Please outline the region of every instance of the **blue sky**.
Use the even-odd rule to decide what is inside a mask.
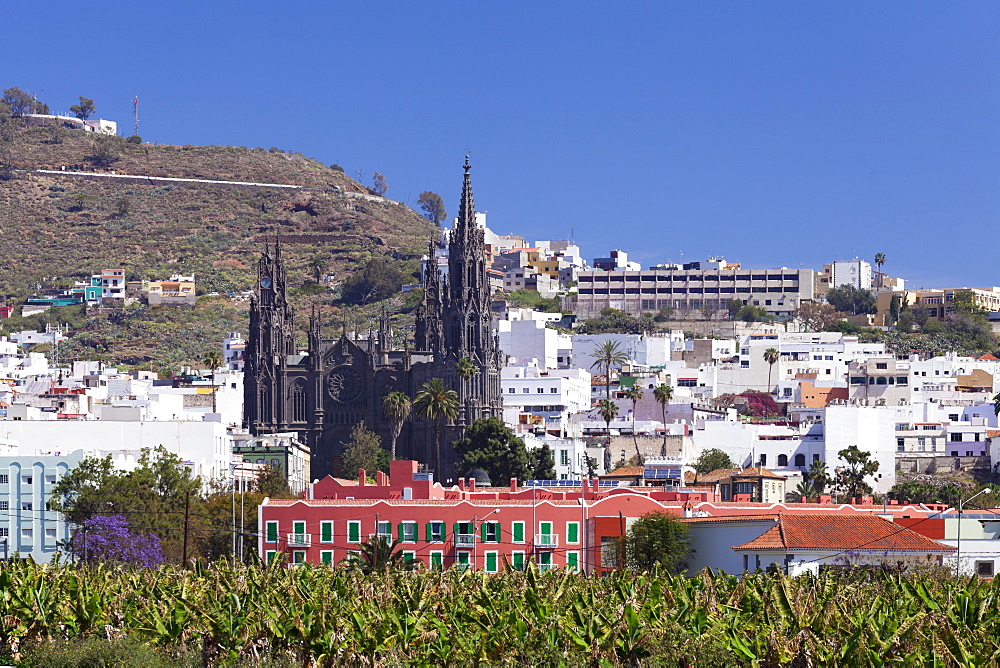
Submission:
[[[457,208],[463,155],[471,150],[477,208],[488,211],[491,228],[536,240],[574,237],[589,259],[619,247],[644,264],[722,256],[750,267],[820,267],[831,260],[887,254],[886,272],[906,278],[912,287],[995,285],[997,252],[988,250],[1000,209],[1000,4],[987,2],[457,2],[206,2],[6,2],[0,11],[4,40],[0,85],[28,88],[56,110],[66,110],[81,95],[95,99],[99,115],[131,129],[131,98],[140,96],[140,135],[158,143],[273,146],[342,165],[350,175],[380,171],[389,183],[388,196],[413,203],[423,189],[440,193],[452,215]]]

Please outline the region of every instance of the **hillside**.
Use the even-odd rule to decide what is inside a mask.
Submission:
[[[312,276],[309,261],[319,256],[325,271],[339,280],[365,259],[375,256],[411,257],[420,254],[433,231],[433,224],[404,205],[365,196],[368,190],[343,174],[304,156],[272,149],[207,146],[159,146],[129,143],[118,137],[102,140],[91,133],[55,127],[25,127],[12,120],[8,125],[14,171],[11,179],[0,182],[0,294],[18,299],[33,291],[38,284],[53,285],[52,279],[80,279],[107,267],[123,266],[130,279],[166,278],[171,273],[195,273],[200,293],[246,290],[252,285],[255,260],[264,243],[281,236],[292,288]],[[301,190],[216,184],[156,182],[27,172],[22,170],[61,169],[93,173],[258,182],[307,186]]]

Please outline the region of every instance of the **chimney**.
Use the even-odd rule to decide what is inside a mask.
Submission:
[[[517,478],[510,478],[510,491],[512,492],[516,492],[517,490],[517,486],[518,482]]]
[[[376,474],[376,484],[379,486],[389,486],[389,479],[387,475],[382,471],[378,471]]]
[[[468,479],[468,489],[471,493],[476,491],[476,485],[475,478],[471,477],[469,478]]]
[[[358,482],[359,486],[366,486],[366,470],[362,468],[358,468]]]
[[[461,477],[459,478],[458,479],[458,486],[460,491],[465,491],[466,489],[465,483],[465,479]]]

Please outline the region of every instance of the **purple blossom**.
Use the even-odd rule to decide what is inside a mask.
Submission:
[[[96,516],[84,521],[83,526],[74,533],[72,541],[75,554],[82,560],[114,562],[152,567],[162,565],[163,555],[161,541],[156,535],[133,532],[124,516],[118,514],[110,516]]]

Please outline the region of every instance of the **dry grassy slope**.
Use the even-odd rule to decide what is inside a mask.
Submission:
[[[312,274],[306,263],[317,254],[329,258],[328,271],[341,276],[369,257],[382,255],[405,256],[420,254],[434,226],[408,207],[362,200],[343,195],[343,191],[364,192],[364,188],[346,176],[301,155],[257,148],[135,145],[113,138],[122,157],[108,169],[95,170],[87,157],[94,153],[94,136],[77,131],[48,128],[16,128],[14,137],[16,166],[24,169],[65,168],[157,176],[263,182],[311,186],[309,191],[217,185],[148,183],[18,172],[13,180],[0,183],[0,294],[25,296],[42,277],[83,277],[107,267],[124,265],[130,278],[160,278],[175,272],[196,274],[200,292],[247,289],[252,283],[254,263],[263,243],[280,234],[293,287]]]

